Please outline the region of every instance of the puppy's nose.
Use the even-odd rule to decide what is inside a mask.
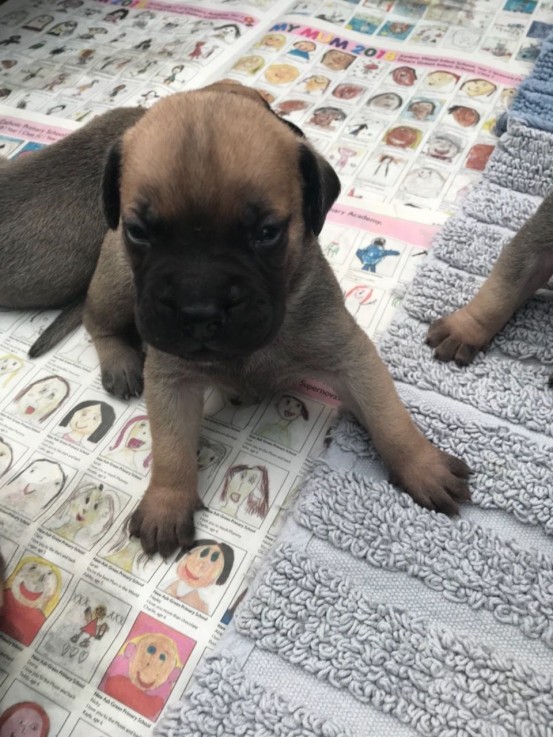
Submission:
[[[199,340],[207,340],[216,336],[219,331],[223,328],[226,318],[225,311],[215,304],[205,303],[199,303],[181,307],[179,311],[179,316],[183,329],[184,334]]]

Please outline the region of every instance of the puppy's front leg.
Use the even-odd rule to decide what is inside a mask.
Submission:
[[[392,378],[373,344],[358,326],[354,325],[351,329],[342,353],[343,359],[338,371],[324,378],[332,383],[345,406],[350,409],[367,429],[376,448],[383,460],[391,471],[391,480],[405,489],[417,502],[423,506],[450,514],[458,512],[458,502],[468,500],[470,496],[466,481],[470,471],[464,462],[436,448],[418,430],[397,394]]]
[[[149,554],[159,552],[165,558],[178,547],[191,545],[194,538],[194,513],[203,506],[197,492],[197,448],[199,431],[202,414],[204,386],[197,383],[190,383],[185,380],[174,365],[175,359],[149,347],[145,364],[145,394],[152,439],[152,473],[150,483],[129,524],[129,534],[140,538],[145,552]]]
[[[468,365],[478,352],[487,346],[498,331],[502,329],[514,313],[535,291],[546,283],[553,272],[553,219],[551,213],[553,198],[549,196],[502,251],[488,278],[474,298],[465,306],[455,312],[432,323],[427,334],[427,343],[435,349],[435,357],[443,361],[455,360],[458,365]]]

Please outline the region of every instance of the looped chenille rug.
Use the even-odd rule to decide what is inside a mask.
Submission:
[[[490,350],[467,368],[436,362],[424,341],[428,322],[465,304],[487,275],[500,250],[553,187],[553,104],[553,44],[546,42],[535,69],[521,89],[482,181],[468,196],[461,212],[449,220],[434,243],[433,256],[422,266],[380,348],[405,401],[425,434],[443,449],[464,457],[474,471],[471,481],[473,499],[455,520],[423,509],[390,484],[364,431],[346,414],[339,419],[329,450],[307,478],[296,506],[221,642],[204,662],[183,702],[173,707],[156,731],[166,737],[416,737],[553,737],[553,390],[547,384],[553,361],[553,303],[547,290],[530,301],[498,336]]]

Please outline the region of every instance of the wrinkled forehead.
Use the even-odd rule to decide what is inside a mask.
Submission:
[[[121,182],[121,198],[123,217],[142,203],[148,204],[157,216],[165,220],[196,217],[223,222],[238,220],[251,207],[288,216],[301,193],[299,174],[299,141],[284,123],[258,103],[234,95],[205,93],[196,97],[198,104],[182,104],[171,117],[162,105],[156,107],[126,135],[123,145],[123,162]]]

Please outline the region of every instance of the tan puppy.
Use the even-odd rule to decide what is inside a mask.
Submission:
[[[110,152],[104,179],[105,212],[112,231],[106,238],[88,296],[84,320],[99,351],[105,387],[119,394],[129,394],[141,383],[141,358],[133,344],[138,334],[147,347],[144,381],[153,445],[153,464],[150,484],[130,523],[131,533],[140,537],[145,551],[167,554],[193,541],[193,513],[203,506],[197,492],[196,454],[204,390],[213,383],[237,395],[273,392],[308,376],[331,385],[369,431],[375,445],[396,480],[417,502],[434,509],[455,513],[458,501],[469,499],[466,464],[432,446],[417,429],[399,399],[390,376],[376,350],[344,306],[343,294],[317,242],[326,215],[339,192],[339,180],[330,165],[308,144],[299,131],[280,120],[256,93],[237,85],[218,84],[204,90],[172,95],[153,106]]]
[[[484,349],[509,320],[517,309],[538,289],[546,284],[553,273],[553,225],[551,215],[553,196],[545,199],[536,212],[523,226],[513,239],[504,247],[489,276],[477,294],[466,306],[446,317],[438,319],[430,326],[427,337],[427,344],[434,348],[436,358],[443,361],[454,361],[461,366],[469,364],[480,350]],[[553,374],[549,381],[552,385]]]

